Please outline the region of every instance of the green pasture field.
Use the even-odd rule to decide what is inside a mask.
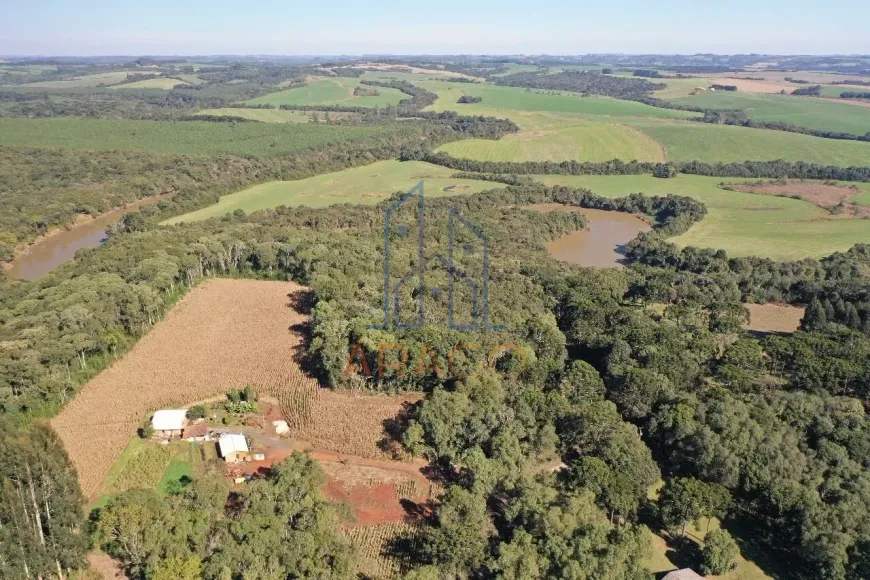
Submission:
[[[681,175],[671,179],[659,179],[648,175],[634,176],[575,176],[545,175],[536,177],[548,185],[564,185],[586,188],[598,194],[613,197],[623,196],[636,192],[652,195],[678,194],[694,198],[704,203],[708,209],[707,215],[686,233],[669,240],[679,245],[723,249],[732,257],[754,255],[780,260],[789,260],[829,255],[834,252],[847,250],[855,244],[870,241],[870,220],[835,219],[826,211],[808,202],[791,198],[727,191],[716,187],[720,182],[752,182],[748,180]],[[870,184],[859,184],[866,192],[870,192]]]
[[[750,118],[757,121],[776,122],[783,122],[818,130],[844,132],[862,135],[870,131],[870,109],[823,99],[786,95],[731,92],[706,92],[697,95],[675,98],[673,102],[715,109],[744,109]]]
[[[826,165],[847,166],[864,166],[870,164],[870,143],[855,141],[829,139],[789,132],[675,120],[626,118],[613,120],[631,125],[658,141],[667,151],[669,160],[680,161],[698,160],[708,162],[741,162],[747,160],[784,160],[794,162],[802,161]],[[849,105],[844,105],[851,108],[860,108]]]
[[[199,111],[196,115],[230,116],[241,117],[257,121],[269,123],[305,123],[310,122],[310,113],[305,112],[275,109],[267,109],[245,108],[225,107],[227,108],[209,109]]]
[[[214,443],[206,442],[202,443],[194,443],[182,444],[164,472],[161,479],[156,488],[159,493],[171,493],[175,486],[184,485],[183,479],[189,481],[193,480],[195,474],[195,470],[194,466],[200,462],[198,445],[202,444],[207,445],[214,445]]]
[[[528,130],[506,136],[499,140],[474,139],[448,143],[435,151],[443,151],[455,157],[487,161],[558,161],[571,160],[601,162],[617,158],[627,160],[654,161],[666,161],[665,150],[659,143],[644,133],[628,125],[566,118],[563,123],[551,122],[552,128]]]
[[[32,87],[50,89],[77,88],[103,86],[110,86],[126,80],[129,71],[118,71],[86,75],[72,79],[29,83],[25,86]]]
[[[109,87],[114,90],[139,89],[154,89],[169,90],[173,88],[177,85],[183,85],[187,83],[176,78],[165,78],[161,77],[117,85]]]
[[[280,155],[345,140],[390,133],[396,128],[388,126],[350,126],[319,124],[304,124],[220,123],[193,121],[183,122],[66,118],[45,119],[0,118],[0,145],[96,150],[133,150],[195,155],[209,155],[226,154],[255,157]]]
[[[657,98],[668,100],[688,96],[691,91],[699,87],[709,88],[713,82],[710,78],[665,78],[663,79],[649,79],[651,82],[667,84],[666,88],[653,92],[652,95]],[[728,84],[726,79],[722,79],[721,84]]]
[[[294,206],[322,207],[343,203],[372,205],[390,196],[395,192],[408,190],[420,180],[424,180],[424,194],[429,197],[465,194],[504,187],[496,183],[475,180],[451,178],[453,170],[421,162],[412,161],[402,162],[391,160],[296,181],[278,181],[261,184],[239,192],[222,197],[217,204],[168,220],[167,224],[196,221],[222,216],[238,209],[249,212],[285,205]],[[456,191],[444,191],[449,186],[460,186]]]
[[[202,79],[196,74],[183,74],[178,76],[187,83],[196,85],[206,82]]]
[[[547,94],[543,91],[528,90],[521,87],[511,87],[483,84],[455,83],[429,80],[417,82],[420,86],[438,94],[438,101],[428,109],[438,111],[451,110],[473,115],[490,114],[515,120],[524,112],[530,113],[537,112],[562,113],[594,118],[617,116],[684,118],[700,116],[695,113],[658,108],[632,101],[620,100],[603,97],[582,97],[579,93],[563,92],[556,94]],[[458,104],[457,101],[463,94],[483,98],[482,103]]]
[[[4,64],[0,66],[0,78],[4,75],[26,76],[33,75],[38,75],[48,71],[57,71],[57,65],[41,65],[37,64],[15,65]]]
[[[411,97],[396,89],[361,85],[359,79],[340,77],[336,78],[313,79],[307,82],[306,86],[294,88],[262,96],[244,102],[248,104],[293,105],[334,105],[362,107],[384,107],[397,104],[401,101]],[[358,86],[379,91],[379,96],[367,96],[353,97],[353,90]]]
[[[542,68],[537,65],[532,64],[510,63],[506,63],[505,66],[508,70],[506,72],[493,75],[497,77],[504,76],[521,72],[532,72],[537,71]]]

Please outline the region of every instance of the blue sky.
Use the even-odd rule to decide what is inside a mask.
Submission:
[[[0,55],[275,54],[352,54],[373,53],[576,54],[596,52],[655,53],[788,53],[793,54],[870,53],[870,2],[866,0],[662,0],[625,0],[618,2],[575,0],[492,0],[382,1],[334,0],[330,2],[197,0],[131,2],[123,0],[36,1],[0,0]]]

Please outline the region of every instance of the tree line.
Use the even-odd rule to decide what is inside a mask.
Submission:
[[[406,154],[402,159],[416,159],[464,172],[523,175],[546,174],[573,175],[634,175],[658,173],[663,176],[672,176],[676,174],[666,168],[671,167],[678,173],[720,177],[762,178],[775,179],[789,178],[870,182],[870,167],[848,167],[824,166],[811,163],[778,161],[749,161],[729,163],[713,163],[694,161],[661,163],[657,162],[626,162],[616,159],[607,162],[551,161],[506,162],[484,161],[453,157],[444,152],[420,152],[414,155]]]

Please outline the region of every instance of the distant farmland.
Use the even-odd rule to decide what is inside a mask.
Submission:
[[[223,196],[217,204],[168,220],[167,223],[173,224],[185,221],[197,221],[221,216],[239,209],[249,212],[276,207],[280,205],[295,206],[323,207],[340,203],[374,204],[398,191],[406,191],[421,180],[425,180],[425,196],[430,197],[474,193],[504,186],[497,183],[475,180],[450,178],[454,171],[446,168],[422,162],[383,161],[369,165],[295,181],[278,181],[261,184],[233,194]]]
[[[329,143],[396,132],[395,126],[344,126],[321,124],[218,123],[194,121],[179,122],[66,118],[39,119],[3,118],[0,122],[0,145],[64,148],[68,149],[153,151],[178,154],[205,155],[228,154],[244,156],[272,156],[325,145]]]
[[[826,256],[836,251],[845,251],[855,244],[870,240],[870,219],[838,219],[819,207],[803,200],[722,190],[717,186],[723,179],[686,175],[681,175],[672,179],[658,179],[651,176],[537,176],[547,185],[567,185],[587,188],[600,195],[616,197],[638,192],[654,195],[676,194],[690,196],[704,203],[708,208],[708,214],[686,233],[669,240],[681,246],[693,246],[725,249],[730,256],[746,256],[753,255],[781,260]],[[870,190],[870,185],[861,184],[865,191]],[[730,182],[744,181],[731,178]]]
[[[126,80],[128,73],[127,71],[110,72],[87,75],[71,79],[52,81],[44,81],[32,83],[28,83],[25,87],[33,87],[49,89],[77,88],[88,87],[92,87],[104,85],[112,85]]]
[[[117,85],[110,87],[114,90],[135,89],[152,89],[169,90],[173,88],[177,85],[185,85],[189,83],[175,78],[169,78],[161,77]]]
[[[257,121],[269,123],[306,123],[310,121],[310,113],[277,109],[240,108],[234,107],[225,107],[227,108],[209,109],[199,111],[196,115],[230,116],[241,117]]]
[[[311,80],[307,82],[305,86],[269,94],[245,102],[252,105],[266,104],[278,106],[283,105],[335,105],[365,107],[382,107],[398,104],[401,100],[410,99],[410,96],[396,89],[361,85],[358,79],[342,77],[336,78]],[[354,90],[360,88],[379,92],[378,96],[354,96]]]
[[[436,151],[444,151],[455,157],[487,161],[558,161],[571,160],[601,162],[617,158],[627,160],[652,161],[666,161],[666,156],[663,147],[648,135],[627,125],[589,121],[567,120],[557,128],[511,134],[499,140],[477,139],[454,142],[442,146]]]
[[[748,160],[774,160],[781,159],[794,162],[801,161],[825,165],[850,166],[863,166],[870,163],[870,143],[865,142],[829,139],[788,132],[684,121],[660,119],[621,118],[617,120],[632,125],[655,139],[664,146],[668,153],[668,159],[676,161],[737,162]]]
[[[673,99],[674,102],[716,109],[744,109],[751,120],[772,122],[783,122],[818,130],[844,132],[862,135],[870,131],[870,109],[818,98],[736,92],[705,92],[697,95]]]
[[[610,116],[630,116],[676,118],[696,117],[700,114],[654,107],[637,102],[592,96],[583,97],[578,93],[563,91],[554,94],[550,91],[512,87],[478,84],[456,83],[426,80],[414,82],[422,87],[438,94],[439,98],[430,109],[438,111],[451,110],[472,114],[507,116],[517,121],[520,114],[510,114],[514,111],[562,113],[591,117]],[[465,94],[483,98],[482,102],[470,104],[457,104],[459,97]]]

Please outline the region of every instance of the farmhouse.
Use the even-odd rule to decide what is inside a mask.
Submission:
[[[188,426],[183,429],[183,437],[188,441],[204,441],[208,439],[209,431],[209,426],[205,423],[200,423]]]
[[[245,436],[241,434],[229,433],[224,433],[219,438],[218,443],[220,454],[227,463],[236,463],[248,456],[249,450]]]
[[[187,411],[184,409],[170,409],[166,410],[159,410],[155,412],[152,418],[152,427],[156,434],[163,437],[181,436],[183,430],[185,425]]]

